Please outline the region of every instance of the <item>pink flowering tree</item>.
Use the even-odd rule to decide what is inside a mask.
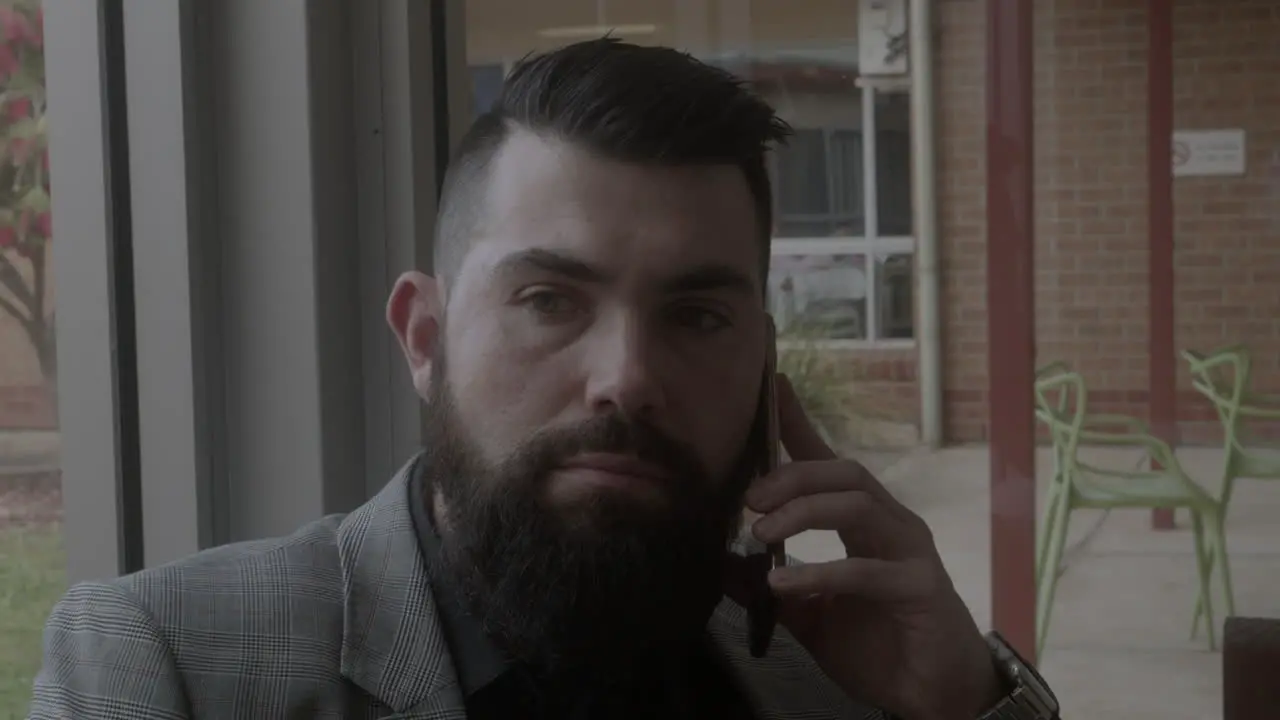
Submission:
[[[15,318],[32,344],[47,385],[53,388],[57,376],[54,313],[48,290],[51,227],[43,39],[43,16],[40,0],[0,0],[0,311]]]

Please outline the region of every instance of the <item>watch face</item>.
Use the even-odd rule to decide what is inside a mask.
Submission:
[[[1015,688],[1010,698],[1023,713],[1014,716],[1028,720],[1049,720],[1057,717],[1060,708],[1057,698],[1043,678],[1030,663],[1026,662],[1008,642],[996,632],[992,630],[987,636],[998,663],[1004,669]]]

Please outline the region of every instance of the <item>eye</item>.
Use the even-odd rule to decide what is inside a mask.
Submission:
[[[520,298],[522,305],[536,315],[543,319],[555,321],[565,320],[575,314],[579,309],[579,304],[567,294],[547,288],[540,288],[527,293]]]
[[[698,333],[709,334],[716,332],[730,326],[731,322],[725,314],[704,306],[687,304],[673,307],[669,313],[669,318],[681,327]]]

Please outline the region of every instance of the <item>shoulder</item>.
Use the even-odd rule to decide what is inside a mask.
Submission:
[[[159,636],[173,649],[180,665],[187,654],[217,652],[222,646],[248,648],[247,639],[288,639],[304,620],[317,650],[327,650],[341,642],[343,599],[343,571],[335,535],[342,516],[331,516],[311,523],[285,537],[237,543],[202,551],[187,558],[100,583],[73,588],[72,594],[95,607],[129,601],[152,622]]]
[[[215,700],[272,692],[252,683],[326,684],[337,678],[343,631],[343,566],[338,552],[337,531],[343,518],[335,515],[309,524],[286,537],[227,545],[112,580],[78,583],[69,589],[54,608],[46,625],[44,663],[35,688],[32,717],[40,720],[68,717],[71,706],[93,709],[74,716],[106,717],[127,704],[148,717],[181,718]],[[257,677],[249,684],[229,675],[254,667]]]
[[[149,613],[127,591],[111,583],[93,582],[74,585],[56,604],[45,626],[43,664],[35,680],[28,717],[32,720],[51,720],[69,717],[115,717],[127,707],[140,716],[177,719],[187,716],[188,705],[169,644],[165,641]]]
[[[182,559],[115,579],[110,583],[135,595],[144,604],[163,612],[164,606],[177,597],[199,595],[226,599],[237,594],[274,595],[337,595],[341,589],[341,565],[336,538],[337,530],[344,516],[334,515],[307,524],[288,536],[228,544],[203,551]]]

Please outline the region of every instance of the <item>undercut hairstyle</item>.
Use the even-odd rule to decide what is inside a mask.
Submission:
[[[790,137],[791,127],[739,77],[675,49],[631,44],[609,37],[573,44],[522,59],[507,77],[494,104],[474,122],[457,147],[444,179],[436,228],[433,273],[447,280],[457,274],[481,216],[492,160],[514,129],[520,128],[576,145],[604,158],[629,163],[667,165],[734,165],[742,171],[754,200],[758,224],[762,277],[767,272],[773,221],[772,192],[766,164],[767,152]]]

